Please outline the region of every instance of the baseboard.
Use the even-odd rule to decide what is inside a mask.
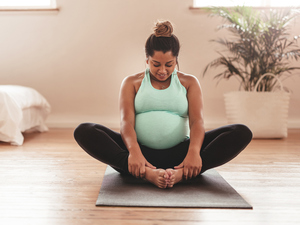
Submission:
[[[108,127],[112,129],[119,129],[120,125],[119,120],[118,118],[101,118],[98,116],[82,116],[72,117],[68,116],[64,117],[57,117],[59,116],[54,117],[52,116],[47,119],[46,123],[49,128],[76,128],[79,124],[87,122],[95,123],[103,125]]]
[[[48,120],[47,121],[47,126],[50,128],[76,128],[80,123],[85,122],[92,122],[104,125],[112,129],[119,129],[120,127],[119,121],[118,119],[106,118],[99,119],[99,117],[95,118],[91,117],[87,117],[84,119],[80,118],[76,119],[71,119],[59,118]],[[213,129],[227,124],[227,120],[218,119],[220,120],[205,120],[205,128],[208,129]],[[288,121],[288,129],[300,129],[300,119],[291,119],[289,120]]]
[[[215,120],[213,121],[205,121],[205,128],[208,129],[212,129],[228,124],[226,120]],[[289,119],[287,125],[288,129],[300,129],[300,119]]]
[[[300,129],[300,119],[293,119],[295,120],[292,119],[290,120],[288,120],[288,125],[287,125],[289,129]]]

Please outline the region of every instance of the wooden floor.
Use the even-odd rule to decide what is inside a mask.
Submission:
[[[53,129],[46,133],[25,134],[25,142],[23,146],[16,147],[5,143],[0,143],[0,224],[37,224],[41,225],[56,224],[62,225],[75,224],[120,224],[139,225],[144,224],[151,225],[170,224],[174,225],[181,224],[187,225],[192,224],[239,224],[257,225],[261,224],[274,225],[300,224],[300,130],[289,130],[289,138],[281,140],[253,140],[247,148],[235,159],[229,163],[217,169],[222,176],[253,206],[253,210],[223,209],[203,209],[141,208],[106,207],[96,207],[95,203],[103,177],[105,165],[91,158],[77,146],[73,139],[71,129]]]

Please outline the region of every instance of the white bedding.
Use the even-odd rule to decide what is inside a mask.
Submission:
[[[32,88],[14,85],[0,85],[0,141],[9,142],[13,145],[22,145],[24,140],[22,132],[36,131],[43,132],[48,130],[45,121],[50,112],[51,108],[49,104],[45,98],[38,92]]]

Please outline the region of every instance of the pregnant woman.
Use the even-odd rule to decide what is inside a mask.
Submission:
[[[137,74],[126,77],[121,85],[120,96],[120,106],[121,120],[119,133],[99,124],[87,123],[80,124],[73,133],[78,144],[90,155],[100,161],[109,165],[120,173],[130,175],[147,180],[160,188],[171,188],[178,182],[198,176],[207,170],[222,165],[235,157],[248,145],[252,138],[252,133],[246,126],[239,124],[229,125],[205,132],[203,122],[203,105],[201,88],[199,82],[195,77],[176,70],[180,46],[178,38],[173,33],[173,25],[168,21],[157,22],[154,32],[148,38],[145,45],[147,69]]]

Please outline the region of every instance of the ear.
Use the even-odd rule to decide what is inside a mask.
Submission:
[[[146,63],[149,64],[149,58],[146,58]]]

